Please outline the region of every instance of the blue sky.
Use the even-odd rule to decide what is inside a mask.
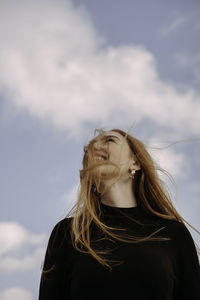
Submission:
[[[200,1],[112,0],[108,1],[86,0],[42,0],[28,1],[0,0],[0,145],[0,162],[1,166],[0,183],[1,208],[0,213],[0,244],[4,246],[0,251],[0,300],[16,299],[25,300],[37,299],[41,264],[50,232],[55,224],[64,217],[76,200],[84,144],[93,136],[94,128],[120,128],[126,131],[132,126],[131,134],[144,142],[158,165],[167,170],[174,177],[175,187],[164,177],[171,191],[171,195],[175,206],[187,222],[199,230],[200,189],[199,185],[200,151],[199,137],[200,119],[200,38]],[[198,245],[200,240],[195,231],[187,226]]]

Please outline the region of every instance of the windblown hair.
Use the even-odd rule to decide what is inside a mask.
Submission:
[[[116,178],[116,182],[120,177],[120,170],[118,165],[108,160],[98,161],[93,159],[95,155],[93,146],[96,139],[92,139],[88,145],[84,146],[84,154],[82,162],[83,167],[80,171],[80,180],[81,184],[78,196],[78,200],[72,209],[74,209],[74,215],[72,219],[71,230],[72,243],[75,249],[84,253],[89,253],[100,263],[107,268],[112,269],[111,265],[114,261],[109,260],[102,255],[109,253],[106,249],[94,249],[91,245],[91,235],[90,226],[92,222],[104,233],[104,239],[111,236],[113,239],[129,243],[137,243],[145,241],[163,241],[171,239],[164,237],[153,237],[156,233],[164,228],[163,227],[146,237],[136,237],[118,233],[118,234],[113,231],[123,231],[123,229],[109,226],[101,222],[101,210],[100,206],[101,196],[107,191],[102,189],[101,183],[102,179],[107,179]],[[184,221],[194,229],[194,227],[187,223],[174,207],[163,182],[158,174],[158,170],[166,174],[168,173],[157,165],[152,158],[141,141],[119,129],[113,129],[110,131],[115,131],[122,135],[127,142],[133,154],[142,167],[135,173],[133,189],[137,202],[147,214],[154,215],[165,219],[174,220],[184,223]],[[97,166],[104,164],[113,165],[113,172],[106,174],[102,174]],[[102,134],[106,131],[96,128],[95,133],[98,131],[106,141],[107,136]],[[198,246],[196,245],[198,254],[200,253]]]
[[[84,146],[84,154],[82,162],[82,170],[80,170],[80,188],[77,201],[66,217],[73,211],[73,216],[70,228],[70,233],[73,245],[75,249],[81,252],[90,254],[101,264],[105,267],[112,269],[111,265],[117,261],[108,260],[104,255],[108,253],[107,249],[98,248],[96,249],[92,247],[91,236],[91,228],[92,223],[99,229],[103,236],[99,241],[104,239],[117,240],[129,243],[139,243],[145,241],[167,241],[171,238],[154,236],[165,227],[160,228],[148,236],[142,237],[136,237],[132,235],[128,235],[123,233],[113,233],[117,231],[122,231],[125,229],[109,226],[101,221],[101,197],[110,187],[102,187],[101,180],[117,178],[115,182],[121,177],[120,169],[118,165],[108,160],[95,160],[94,142],[97,140],[94,137],[88,144]],[[135,173],[133,185],[133,189],[137,203],[143,209],[146,214],[170,220],[176,220],[184,224],[184,221],[196,231],[200,234],[200,232],[187,222],[183,218],[177,211],[172,203],[170,196],[166,188],[165,184],[159,176],[157,170],[169,176],[168,172],[158,166],[148,152],[144,144],[139,140],[125,132],[119,129],[111,129],[124,137],[123,142],[127,142],[134,158],[140,163],[141,169]],[[113,166],[112,172],[104,173],[98,169],[98,165],[106,165]],[[107,145],[108,136],[104,135],[105,131],[101,129],[95,129],[95,135],[98,131]],[[55,264],[48,270],[43,270],[44,275],[54,269]],[[195,243],[198,255],[200,254],[200,250]]]

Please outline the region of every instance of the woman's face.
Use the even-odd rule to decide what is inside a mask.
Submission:
[[[125,138],[120,133],[113,131],[107,131],[102,134],[98,135],[94,140],[93,138],[93,145],[94,155],[93,160],[98,161],[98,157],[102,155],[106,157],[107,160],[117,164],[120,169],[120,174],[123,175],[128,175],[128,171],[133,164],[136,160]],[[101,165],[97,166],[99,167],[101,171],[106,173],[110,171],[113,171],[114,166],[112,165],[108,165],[105,164]],[[134,166],[135,169],[137,169],[137,165],[136,167]]]

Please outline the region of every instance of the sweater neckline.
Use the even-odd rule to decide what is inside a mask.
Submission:
[[[101,210],[105,213],[103,214],[108,214],[114,216],[125,214],[128,215],[135,215],[141,212],[141,207],[139,205],[132,207],[121,207],[111,206],[107,204],[105,204],[101,202],[100,204]]]

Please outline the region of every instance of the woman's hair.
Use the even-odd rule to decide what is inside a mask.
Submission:
[[[102,255],[109,253],[107,249],[94,249],[91,244],[91,224],[94,223],[104,236],[101,240],[111,237],[117,240],[129,243],[137,243],[145,241],[165,241],[171,239],[164,237],[154,237],[154,235],[165,227],[159,229],[145,237],[137,237],[113,232],[113,230],[117,231],[124,230],[120,228],[115,228],[104,224],[101,220],[101,209],[100,205],[101,199],[101,195],[106,192],[106,188],[102,189],[101,180],[106,179],[116,178],[116,182],[120,177],[120,170],[117,164],[106,160],[98,161],[94,159],[95,154],[94,147],[95,137],[88,144],[84,146],[84,154],[82,162],[82,170],[80,170],[80,188],[77,201],[69,213],[74,209],[74,214],[71,225],[71,231],[72,243],[76,250],[85,253],[89,253],[102,265],[111,269],[111,265],[114,261],[109,260]],[[119,129],[110,130],[121,134],[127,142],[134,156],[140,164],[141,168],[135,174],[133,188],[137,202],[147,214],[170,220],[175,220],[184,223],[183,217],[179,214],[173,205],[164,183],[158,175],[158,170],[166,174],[169,174],[157,165],[152,158],[141,141]],[[102,164],[114,165],[113,172],[108,174],[102,174],[97,167]],[[101,129],[96,129],[94,133],[99,132],[104,139],[108,139],[104,133],[105,131]],[[185,221],[188,224],[193,228],[190,224]],[[199,252],[198,246],[196,247]]]
[[[116,180],[113,184],[121,177],[120,169],[118,165],[108,160],[95,160],[94,142],[97,140],[94,137],[88,144],[84,146],[84,153],[82,163],[82,170],[80,170],[80,187],[77,200],[75,204],[69,212],[66,217],[70,216],[73,210],[73,217],[71,220],[70,232],[73,246],[77,250],[84,253],[89,253],[101,264],[105,267],[112,269],[111,265],[117,261],[107,259],[104,255],[108,253],[108,250],[100,248],[95,249],[92,245],[91,237],[92,231],[92,222],[103,235],[98,241],[108,239],[111,241],[117,240],[129,243],[139,243],[145,241],[166,241],[171,239],[167,237],[155,237],[154,235],[166,227],[160,228],[148,236],[142,237],[138,237],[131,235],[116,233],[113,231],[122,231],[126,229],[112,227],[107,225],[101,221],[101,196],[106,192],[109,187],[106,188],[101,185],[102,180],[116,178]],[[171,220],[176,220],[182,223],[186,222],[190,226],[200,234],[195,228],[186,221],[183,218],[176,210],[172,203],[164,182],[159,176],[157,170],[169,176],[168,172],[159,167],[149,154],[145,146],[141,141],[119,129],[110,130],[116,132],[123,136],[123,142],[127,142],[134,157],[139,163],[142,168],[135,173],[133,184],[133,189],[137,203],[143,210],[145,214]],[[113,171],[105,173],[99,171],[98,166],[102,164],[113,165]],[[95,134],[99,132],[105,141],[109,139],[104,133],[105,131],[101,129],[95,129]],[[43,275],[55,269],[55,264],[48,270],[43,270]],[[196,244],[198,254],[200,254],[200,250]],[[136,220],[137,223],[141,223]]]

